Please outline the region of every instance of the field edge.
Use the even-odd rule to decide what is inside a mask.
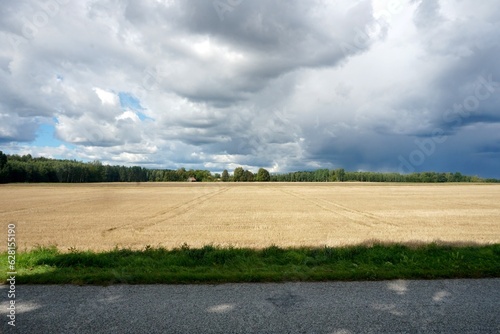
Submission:
[[[200,284],[254,282],[323,281],[357,281],[405,279],[482,278],[500,277],[500,244],[450,243],[443,242],[423,243],[385,243],[370,241],[356,246],[334,247],[292,247],[284,248],[273,246],[260,249],[225,247],[209,245],[199,248],[191,248],[186,244],[176,249],[155,248],[148,246],[141,250],[124,248],[101,252],[72,250],[68,252],[61,252],[55,247],[39,247],[34,250],[16,253],[16,284],[68,284],[91,285],[130,284]],[[7,283],[7,253],[0,253],[0,282]]]

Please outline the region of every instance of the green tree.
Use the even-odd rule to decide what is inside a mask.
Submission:
[[[439,173],[437,178],[437,182],[447,182],[447,178],[445,174],[446,173]]]
[[[342,168],[340,168],[335,171],[335,172],[338,181],[343,182],[345,177],[345,170]]]
[[[0,152],[0,183],[5,183],[9,182],[8,172],[7,167],[7,163],[8,159],[6,155],[1,151]]]
[[[8,160],[7,155],[5,155],[1,150],[0,152],[0,171],[2,170],[7,163]]]
[[[313,172],[313,181],[316,182],[327,182],[329,179],[329,170],[327,169],[319,169]]]
[[[177,169],[176,173],[178,178],[178,181],[183,180],[181,181],[185,181],[189,176],[189,174],[184,167]]]
[[[265,169],[264,168],[260,168],[258,171],[257,175],[256,180],[260,182],[266,182],[270,181],[270,176],[269,172]]]
[[[243,178],[244,171],[242,167],[238,167],[236,168],[235,168],[233,176],[234,181],[237,182],[244,181]]]
[[[241,179],[241,181],[250,182],[254,181],[254,175],[251,171],[247,170],[245,170]]]
[[[193,174],[197,181],[208,182],[213,180],[213,178],[209,170],[195,170]]]
[[[97,160],[95,160],[87,165],[87,168],[89,172],[89,181],[92,182],[101,182],[104,180],[105,174],[105,170],[101,162]]]
[[[223,170],[221,178],[223,182],[228,182],[229,180],[229,174],[227,170],[225,168],[224,171]]]
[[[456,172],[454,175],[453,180],[455,182],[461,182],[463,181],[463,177],[461,173],[460,172]]]

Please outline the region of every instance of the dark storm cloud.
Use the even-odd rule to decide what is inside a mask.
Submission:
[[[194,74],[199,76],[199,83],[192,85],[182,85],[166,78],[167,86],[176,92],[194,101],[213,102],[215,106],[225,106],[227,101],[237,102],[251,97],[248,93],[254,93],[266,88],[268,81],[288,72],[308,67],[334,66],[352,53],[359,52],[368,47],[369,43],[346,53],[340,46],[342,42],[352,43],[358,33],[355,28],[364,26],[373,20],[370,3],[366,1],[351,9],[351,17],[339,12],[323,10],[324,3],[319,1],[306,2],[294,1],[285,5],[277,1],[264,1],[242,2],[221,20],[213,2],[183,1],[174,3],[170,7],[161,9],[155,17],[158,24],[163,20],[173,25],[168,29],[163,29],[166,41],[180,57],[189,58],[200,67],[199,72]],[[223,54],[204,57],[189,50],[184,50],[176,41],[170,40],[173,34],[185,34],[209,41],[210,45],[216,45],[242,59],[232,62],[222,58]],[[135,10],[126,8],[127,17],[133,22],[149,19],[142,15],[134,16]],[[137,4],[128,4],[134,9]],[[222,70],[216,71],[219,66]]]

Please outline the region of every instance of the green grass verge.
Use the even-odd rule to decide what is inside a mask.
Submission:
[[[147,247],[143,250],[116,249],[108,252],[73,251],[68,253],[61,253],[55,247],[47,248],[42,247],[26,252],[19,252],[16,256],[16,284],[95,284],[99,285],[118,284],[201,283],[252,282],[355,280],[462,278],[475,278],[500,277],[500,244],[477,246],[453,246],[434,244],[416,246],[375,244],[371,246],[354,246],[335,248],[281,248],[273,246],[259,250],[240,248],[222,248],[210,246],[194,249],[187,246],[171,250]],[[0,281],[5,282],[7,278],[7,254],[3,252],[0,256]]]

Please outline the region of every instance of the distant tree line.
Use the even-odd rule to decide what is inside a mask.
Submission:
[[[304,171],[276,174],[271,175],[271,181],[278,182],[351,182],[355,181],[362,182],[409,182],[432,183],[457,182],[500,182],[500,180],[494,179],[485,179],[474,176],[469,176],[463,175],[459,172],[453,173],[423,172],[407,174],[371,172],[349,172],[341,168],[332,170],[324,169],[320,169],[313,171]]]
[[[80,162],[73,160],[60,160],[44,158],[45,157],[34,158],[30,155],[5,155],[0,150],[0,183],[21,182],[51,182],[74,183],[99,182],[139,182],[148,180],[148,169],[137,167],[114,166],[104,165],[98,161],[86,163]]]
[[[97,182],[170,182],[185,181],[192,177],[199,181],[207,182],[219,180],[221,176],[217,174],[212,175],[210,171],[206,170],[197,170],[181,168],[176,170],[160,169],[149,169],[135,166],[131,167],[104,165],[98,161],[89,162],[85,163],[74,160],[68,160],[50,159],[42,157],[34,158],[30,155],[7,155],[0,151],[0,183],[18,183],[29,182],[33,183],[44,182],[78,183]]]
[[[349,181],[370,182],[424,182],[428,183],[451,182],[500,182],[496,179],[483,179],[476,176],[465,176],[458,172],[454,173],[447,173],[427,172],[407,174],[366,172],[347,172],[343,169],[320,169],[313,171],[302,171],[286,173],[270,174],[265,168],[260,168],[256,174],[241,167],[236,167],[231,176],[226,169],[221,174],[217,173],[212,174],[209,170],[197,170],[181,168],[175,170],[165,169],[149,169],[135,166],[131,167],[104,165],[98,161],[84,163],[73,160],[50,159],[42,157],[34,158],[30,155],[7,155],[0,151],[0,183],[49,182],[74,183],[99,182],[183,182],[193,178],[197,181],[206,182],[213,182],[217,181],[228,182],[341,182]]]

